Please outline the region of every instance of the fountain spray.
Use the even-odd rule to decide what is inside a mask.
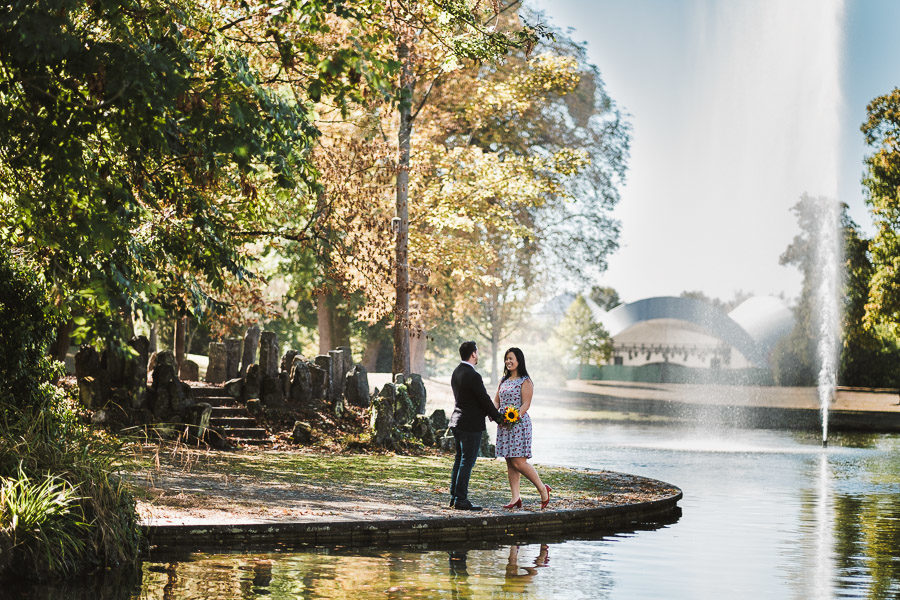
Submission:
[[[841,206],[837,201],[819,197],[816,201],[817,215],[817,227],[815,243],[815,256],[819,271],[819,279],[816,286],[815,299],[817,326],[817,352],[819,361],[818,390],[822,424],[822,446],[827,448],[828,434],[828,414],[830,405],[835,395],[840,339],[840,298],[843,248],[840,221]]]

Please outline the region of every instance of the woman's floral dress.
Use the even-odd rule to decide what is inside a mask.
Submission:
[[[527,413],[522,415],[518,423],[511,427],[503,425],[498,426],[496,445],[496,457],[522,457],[529,458],[533,455],[531,451],[532,439],[532,426],[530,417]],[[508,379],[502,382],[499,389],[499,410],[502,415],[508,406],[513,406],[520,410],[522,403],[521,386],[528,377],[519,377],[515,379]]]

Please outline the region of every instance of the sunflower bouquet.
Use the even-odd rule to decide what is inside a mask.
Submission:
[[[503,424],[511,427],[518,423],[520,419],[520,414],[516,407],[512,406],[507,406],[502,413],[503,420]]]

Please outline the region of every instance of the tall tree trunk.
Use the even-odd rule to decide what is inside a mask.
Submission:
[[[400,122],[398,138],[399,153],[396,186],[396,217],[399,221],[397,225],[395,261],[396,265],[396,301],[394,315],[393,343],[394,342],[392,369],[393,373],[410,373],[409,334],[409,282],[408,259],[408,203],[411,136],[413,126],[412,101],[415,84],[410,48],[407,42],[401,40],[398,44],[398,57],[401,63],[400,86],[403,93],[400,105]]]
[[[193,327],[187,327],[188,331],[186,336],[185,347],[185,353],[190,353],[191,348],[192,346],[193,340],[199,328],[195,326]]]
[[[185,357],[185,344],[187,320],[187,317],[181,317],[177,319],[176,318],[174,336],[174,349],[176,362],[179,372],[181,367],[184,363]]]
[[[498,357],[503,330],[505,324],[503,310],[499,300],[499,291],[495,288],[491,294],[490,300],[487,305],[488,313],[488,333],[490,334],[491,360],[491,380],[493,384],[498,384],[501,372],[500,361],[504,360]]]
[[[346,311],[341,309],[340,303],[341,299],[339,295],[330,289],[325,289],[317,295],[317,318],[319,330],[319,354],[326,354],[340,346],[350,346],[350,336],[351,332],[350,323],[350,318]]]
[[[499,380],[498,357],[500,343],[496,331],[492,329],[491,348],[491,382],[496,385]]]
[[[317,317],[319,337],[319,355],[327,355],[330,350],[334,349],[333,344],[333,337],[332,326],[333,320],[331,316],[331,307],[328,301],[327,292],[323,289],[317,293]]]
[[[334,346],[336,348],[340,346],[351,346],[350,337],[351,332],[349,315],[345,311],[338,308],[338,297],[334,295],[330,295],[331,307],[332,327]]]
[[[74,321],[69,320],[57,327],[55,339],[50,349],[52,358],[59,361],[65,361],[70,345],[71,334],[75,325]]]
[[[149,345],[149,353],[157,352],[158,348],[158,325],[154,324],[150,326]]]
[[[124,328],[124,339],[129,340],[135,337],[134,315],[130,308],[126,308],[125,310],[123,322]]]

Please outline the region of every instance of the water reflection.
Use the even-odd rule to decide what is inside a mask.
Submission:
[[[818,458],[817,496],[815,500],[815,512],[814,545],[815,549],[814,562],[813,597],[819,600],[827,600],[833,597],[833,590],[832,579],[834,571],[832,550],[834,546],[834,520],[830,470],[827,455],[823,452]]]
[[[547,424],[534,450],[546,463],[624,471],[671,481],[684,489],[683,518],[663,528],[581,540],[521,540],[517,545],[367,549],[310,549],[278,553],[212,554],[150,558],[135,577],[86,583],[86,589],[58,588],[0,589],[0,598],[136,600],[204,599],[435,598],[483,599],[563,597],[567,600],[603,598],[900,598],[900,435],[834,435],[826,451],[815,435],[768,431],[696,432],[649,426],[585,426],[569,422],[555,430]]]
[[[546,590],[539,593],[533,585],[535,576],[550,565],[550,544],[514,545],[489,549],[455,549],[447,551],[429,551],[397,550],[368,555],[312,551],[282,555],[194,555],[180,562],[145,564],[143,580],[138,594],[121,597],[145,600],[219,598],[229,600],[308,598],[417,598],[448,597],[462,600],[545,597]]]
[[[836,585],[842,597],[879,599],[884,598],[900,598],[900,502],[900,436],[881,436],[871,447],[876,450],[857,463],[842,459],[833,466],[834,488],[833,514],[834,518],[834,546]]]
[[[467,558],[467,551],[452,551],[448,553],[449,555],[451,598],[456,599],[462,599],[471,597],[471,588],[468,583]]]
[[[524,595],[526,587],[533,579],[538,572],[537,568],[546,567],[549,562],[549,546],[546,544],[541,544],[538,556],[534,560],[533,565],[519,566],[519,545],[511,545],[509,551],[509,556],[506,568],[506,575],[503,587],[503,591],[509,593],[515,593],[519,595]]]

